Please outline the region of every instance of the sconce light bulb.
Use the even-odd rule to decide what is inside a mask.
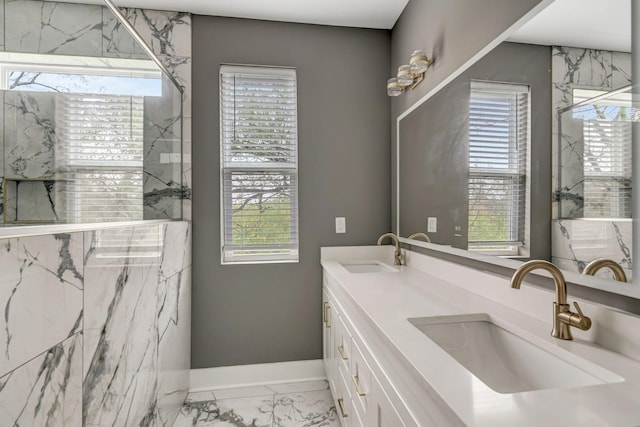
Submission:
[[[390,96],[398,96],[402,94],[403,90],[403,89],[398,83],[398,79],[394,77],[387,80],[387,95]]]
[[[402,87],[406,87],[411,85],[414,81],[414,77],[410,69],[410,65],[401,65],[398,69],[397,80],[398,84]]]
[[[433,61],[427,57],[425,52],[422,50],[416,50],[411,54],[410,65],[410,69],[413,74],[420,74],[425,72],[429,66]]]

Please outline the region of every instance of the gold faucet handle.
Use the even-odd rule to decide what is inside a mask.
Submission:
[[[582,330],[587,330],[591,328],[592,322],[590,318],[584,315],[577,302],[574,302],[574,305],[578,313],[573,313],[567,309],[567,311],[558,314],[559,320],[571,326],[577,327]]]
[[[399,251],[395,253],[394,258],[394,264],[395,266],[399,266],[403,263],[405,256]]]
[[[574,305],[578,313],[577,316],[579,316],[580,320],[580,324],[575,326],[583,330],[587,330],[591,328],[592,322],[590,318],[584,315],[579,305],[576,301],[574,301]]]

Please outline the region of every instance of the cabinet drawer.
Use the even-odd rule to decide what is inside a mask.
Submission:
[[[371,370],[365,360],[362,352],[355,341],[356,340],[352,340],[352,354],[350,366],[350,391],[356,412],[358,412],[361,419],[365,419],[369,405],[371,388]]]

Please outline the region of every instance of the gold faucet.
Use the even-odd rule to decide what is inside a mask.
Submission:
[[[430,243],[431,241],[430,239],[425,233],[421,232],[411,234],[408,238],[411,239],[416,239],[420,238],[424,240],[425,242]]]
[[[587,264],[583,271],[583,274],[588,275],[594,276],[601,268],[608,267],[614,274],[615,280],[622,282],[627,282],[627,278],[625,273],[621,266],[615,262],[609,259],[596,259]]]
[[[381,245],[383,241],[387,238],[391,238],[395,243],[394,264],[396,266],[401,266],[404,257],[400,250],[400,243],[396,235],[390,232],[384,234],[380,236],[377,242],[377,245]]]
[[[520,289],[521,284],[525,276],[532,271],[536,269],[544,269],[550,273],[556,285],[556,301],[553,306],[554,310],[553,327],[551,335],[556,338],[567,340],[573,339],[570,327],[573,326],[583,330],[588,330],[592,323],[590,317],[585,317],[576,301],[574,304],[578,313],[571,313],[570,306],[567,302],[567,296],[566,283],[563,274],[556,266],[549,262],[541,260],[532,260],[521,265],[515,272],[511,280],[511,288]]]

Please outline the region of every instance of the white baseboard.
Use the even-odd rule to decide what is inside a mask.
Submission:
[[[190,369],[190,392],[208,391],[213,390],[269,384],[309,381],[326,379],[323,361],[320,359],[316,360],[285,362],[235,366],[199,369]]]

